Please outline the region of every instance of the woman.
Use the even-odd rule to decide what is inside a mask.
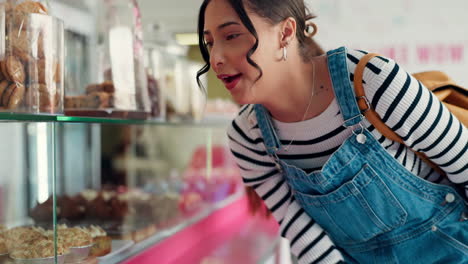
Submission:
[[[289,239],[292,251],[302,263],[468,263],[468,226],[463,199],[453,188],[438,183],[445,183],[446,178],[436,173],[405,146],[385,138],[362,116],[358,108],[351,83],[357,62],[366,52],[341,48],[327,52],[325,56],[318,56],[315,43],[310,39],[317,31],[317,27],[311,22],[303,0],[205,0],[201,7],[198,26],[201,52],[207,64],[199,73],[198,77],[212,68],[229,91],[236,102],[244,105],[228,131],[231,149],[238,162],[245,184],[255,189],[279,223],[281,235]],[[364,88],[369,102],[385,123],[404,139],[406,145],[423,152],[444,170],[453,184],[465,184],[468,180],[468,131],[431,93],[392,60],[384,57],[376,57],[369,62],[364,72]]]

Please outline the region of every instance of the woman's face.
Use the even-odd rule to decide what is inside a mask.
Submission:
[[[274,74],[272,66],[279,60],[275,56],[278,52],[278,40],[275,33],[276,28],[267,23],[265,20],[246,10],[258,34],[259,42],[259,46],[251,58],[263,70],[263,75],[261,79],[255,82],[261,72],[247,62],[247,54],[255,44],[255,38],[243,24],[235,11],[226,0],[212,0],[208,5],[205,14],[205,21],[204,36],[210,55],[210,65],[218,77],[230,92],[234,100],[239,104],[260,103],[264,100],[268,93],[268,80],[271,80],[270,76]]]

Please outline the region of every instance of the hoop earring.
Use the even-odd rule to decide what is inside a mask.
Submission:
[[[305,36],[309,38],[311,38],[315,36],[318,31],[317,25],[311,21],[308,21],[305,23],[306,27],[304,31]],[[309,32],[310,27],[314,28],[313,29],[313,32]]]
[[[283,53],[282,60],[285,61],[287,60],[287,49],[285,45],[283,48]]]

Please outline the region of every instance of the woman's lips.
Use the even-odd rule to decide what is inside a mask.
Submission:
[[[224,74],[216,76],[221,80],[222,80],[228,90],[230,90],[234,89],[237,85],[241,78],[242,74],[228,75]]]

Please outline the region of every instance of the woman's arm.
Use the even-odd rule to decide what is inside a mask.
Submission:
[[[448,179],[452,182],[466,187],[468,183],[468,132],[465,126],[421,83],[391,59],[380,57],[369,61],[376,67],[366,68],[364,75],[369,81],[364,84],[365,92],[373,107],[385,123],[402,138],[406,145],[413,149],[424,153],[433,162],[446,172]],[[412,153],[407,153],[403,147],[398,157],[411,168],[414,173],[434,182],[442,181],[437,173],[427,166],[421,166],[417,157]],[[357,58],[360,54],[354,54]]]

